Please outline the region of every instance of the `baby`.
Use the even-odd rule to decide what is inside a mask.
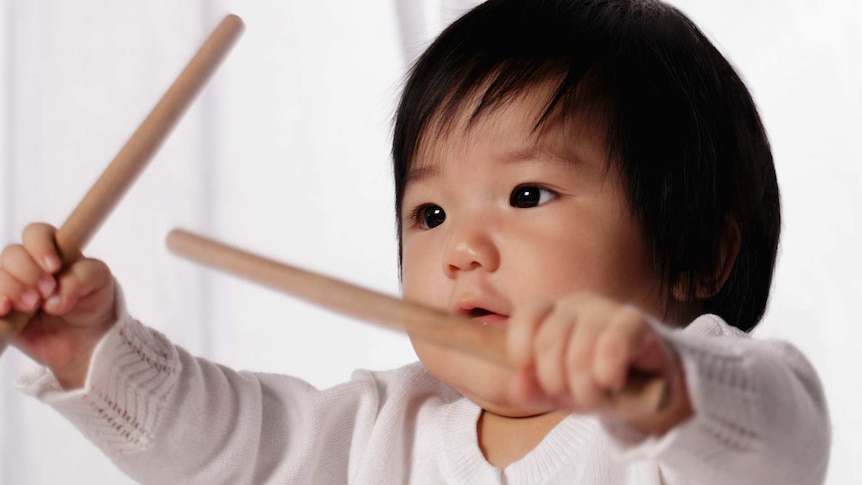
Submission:
[[[412,338],[420,362],[387,372],[357,371],[350,382],[322,391],[290,376],[236,372],[194,357],[130,317],[107,265],[87,258],[61,271],[53,243],[54,228],[40,223],[26,227],[22,244],[7,246],[0,257],[0,312],[41,310],[15,344],[48,369],[21,378],[22,387],[63,413],[132,477],[144,483],[359,483],[736,484],[821,483],[827,466],[830,434],[825,401],[817,375],[801,354],[787,343],[751,340],[747,335],[763,315],[771,282],[780,225],[778,190],[768,141],[749,93],[730,65],[691,22],[674,8],[650,0],[489,0],[445,30],[414,65],[397,111],[393,150],[403,298],[505,329],[513,370]],[[657,376],[668,384],[660,410],[622,405],[617,393],[638,374]]]

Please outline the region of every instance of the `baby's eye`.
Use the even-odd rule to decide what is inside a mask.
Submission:
[[[557,193],[549,189],[536,185],[522,185],[515,188],[510,195],[510,206],[518,208],[532,208],[543,204],[558,197]]]
[[[413,222],[426,229],[430,229],[440,225],[445,221],[446,215],[444,210],[440,206],[433,204],[423,204],[415,209],[412,215]]]

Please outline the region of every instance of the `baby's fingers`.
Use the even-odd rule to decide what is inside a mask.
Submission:
[[[624,387],[631,372],[637,363],[644,360],[644,352],[651,352],[660,351],[659,341],[657,336],[644,315],[635,308],[626,306],[616,313],[604,332],[599,336],[595,344],[595,358],[593,362],[592,376],[596,383],[603,388],[613,391],[619,391]],[[651,362],[660,361],[662,356],[648,356]],[[657,366],[651,365],[649,369],[637,369],[644,371],[655,371]]]
[[[91,307],[91,297],[101,291],[112,288],[112,277],[109,269],[103,262],[93,259],[82,259],[74,264],[58,277],[58,289],[57,293],[48,298],[43,307],[46,313],[54,315],[63,315],[78,307],[85,311],[98,310]]]
[[[60,270],[62,264],[55,245],[55,236],[56,230],[53,226],[42,223],[34,223],[29,225],[24,229],[22,237],[23,245],[34,261],[36,261],[45,272],[53,274]]]
[[[43,270],[31,256],[23,245],[8,245],[0,254],[0,267],[27,289],[37,289],[39,293],[43,297],[47,297],[53,292],[55,285],[55,280],[51,275]],[[28,298],[28,307],[36,302]],[[29,296],[29,292],[25,293]]]
[[[552,397],[562,397],[568,393],[569,372],[564,363],[572,334],[576,331],[579,324],[576,312],[572,311],[568,302],[558,302],[557,306],[545,319],[539,328],[535,337],[534,349],[535,355],[533,360],[538,381],[545,392]]]
[[[39,300],[39,294],[33,289],[27,287],[5,270],[0,270],[0,316],[6,316],[12,309],[22,312],[32,312],[37,308]]]
[[[510,358],[515,365],[522,367],[532,366],[534,355],[534,344],[538,327],[548,314],[552,311],[553,307],[548,304],[536,304],[534,305],[526,305],[515,312],[510,319],[507,337],[507,348]]]

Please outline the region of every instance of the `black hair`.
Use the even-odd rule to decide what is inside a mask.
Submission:
[[[608,169],[616,170],[621,177],[630,210],[639,221],[669,308],[678,306],[679,289],[704,312],[715,313],[742,330],[750,331],[763,316],[770,289],[780,229],[779,193],[769,143],[751,95],[731,65],[687,17],[671,6],[652,0],[490,0],[478,6],[445,29],[413,66],[397,109],[392,146],[398,233],[401,240],[401,208],[407,176],[421,142],[438,120],[450,118],[473,105],[472,120],[542,82],[556,82],[536,129],[557,112],[565,119],[585,110],[599,114],[605,125]],[[722,285],[716,268],[722,268],[722,242],[738,241],[738,252],[727,280]]]

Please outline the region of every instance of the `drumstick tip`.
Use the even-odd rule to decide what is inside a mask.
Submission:
[[[189,234],[188,232],[183,229],[175,228],[171,229],[166,238],[166,245],[169,250],[173,252],[177,252],[178,247],[181,243]]]
[[[244,21],[240,17],[232,13],[228,13],[222,21],[222,24],[231,24],[231,26],[242,31],[245,27]]]

